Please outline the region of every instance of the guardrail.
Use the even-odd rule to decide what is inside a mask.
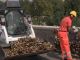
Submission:
[[[57,52],[57,49],[60,53],[60,48],[58,39],[56,37],[55,39],[55,34],[53,33],[53,29],[56,28],[60,28],[57,26],[45,26],[33,25],[33,27],[35,32],[36,38],[37,36],[40,40],[44,40],[49,41],[55,46]],[[80,56],[80,42],[79,38],[76,38],[76,35],[79,33],[73,33],[75,34],[72,33],[70,34],[69,35],[70,39],[71,51],[72,53],[78,56]],[[78,29],[80,29],[80,27],[75,27]]]

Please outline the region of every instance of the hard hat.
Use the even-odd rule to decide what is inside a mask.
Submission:
[[[71,11],[70,14],[76,17],[77,16],[77,12],[75,11]]]

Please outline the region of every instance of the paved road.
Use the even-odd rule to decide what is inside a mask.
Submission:
[[[24,56],[15,58],[7,59],[5,60],[60,60],[60,55],[58,53],[50,52],[48,53],[42,54],[35,56],[28,56],[30,57]]]
[[[7,60],[61,60],[61,57],[59,53],[51,52],[43,54],[41,54],[36,56],[32,56],[26,57],[28,56],[23,56],[15,58],[9,59],[4,59]],[[80,59],[76,59],[76,60],[80,60]]]
[[[41,54],[36,56],[28,56],[30,57],[25,56],[17,57],[17,58],[5,59],[6,60],[60,60],[60,55],[57,53],[50,52],[50,53]]]

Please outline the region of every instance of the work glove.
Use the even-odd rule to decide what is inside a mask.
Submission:
[[[77,29],[74,25],[72,28],[74,33],[78,32],[78,27]]]

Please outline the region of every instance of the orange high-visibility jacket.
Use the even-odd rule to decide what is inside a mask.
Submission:
[[[59,30],[63,31],[67,31],[69,26],[70,28],[72,24],[72,21],[70,17],[71,16],[66,16],[68,17],[63,18],[60,24],[60,26]]]
[[[60,43],[62,54],[63,56],[65,51],[66,55],[67,53],[67,57],[70,57],[72,60],[70,52],[69,39],[67,33],[68,35],[68,28],[71,27],[72,23],[72,21],[70,17],[71,16],[66,16],[68,17],[63,18],[60,24],[58,35]]]

